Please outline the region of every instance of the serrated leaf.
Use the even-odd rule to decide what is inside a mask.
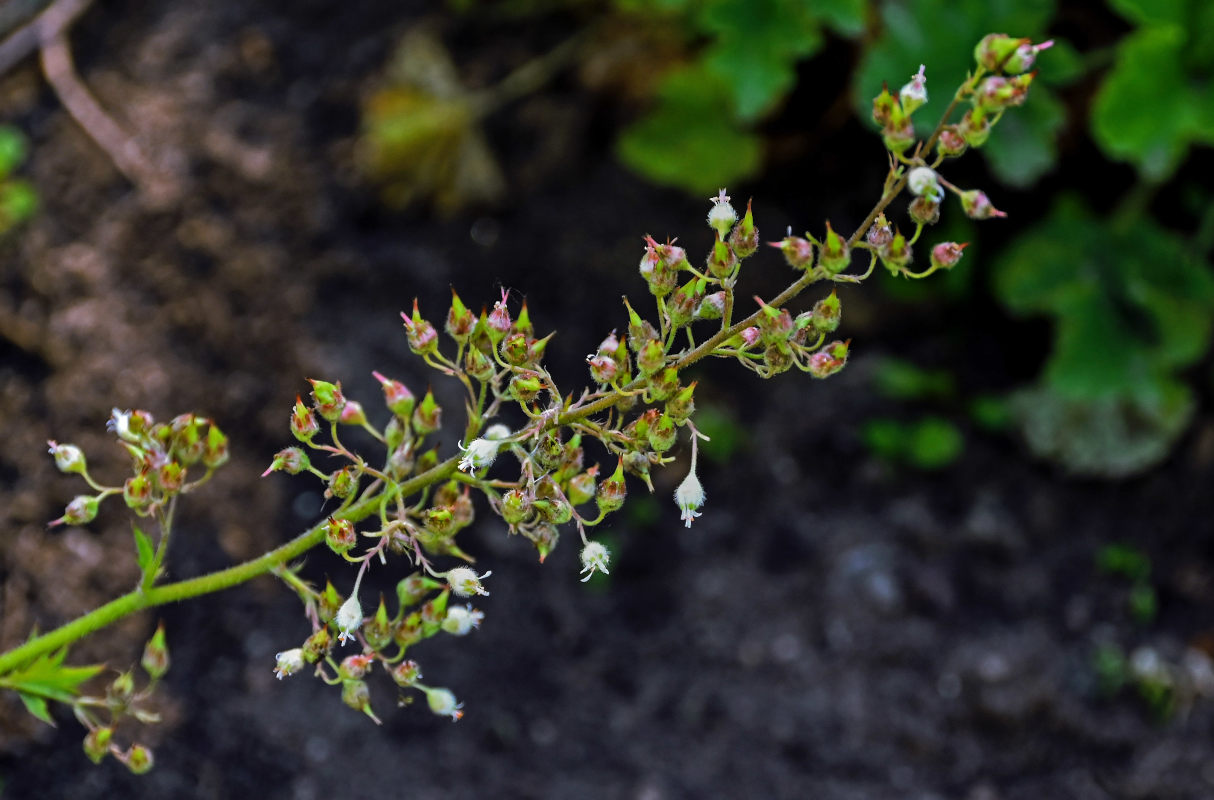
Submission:
[[[93,665],[66,667],[62,665],[67,653],[67,648],[51,653],[43,654],[25,666],[0,676],[0,688],[5,688],[59,702],[71,703],[78,694],[80,685],[91,679],[104,669],[104,665]]]
[[[146,575],[152,564],[154,559],[154,549],[149,537],[137,526],[132,526],[136,549],[137,564],[141,572]]]
[[[53,727],[55,727],[55,723],[49,712],[49,708],[45,699],[41,697],[24,692],[18,691],[19,696],[29,713],[35,717]]]

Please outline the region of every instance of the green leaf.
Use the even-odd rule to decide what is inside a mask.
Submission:
[[[25,160],[27,152],[26,139],[20,131],[11,126],[0,126],[0,179],[7,177]]]
[[[1056,139],[1066,120],[1065,107],[1047,86],[1034,86],[1025,105],[1005,113],[987,144],[982,148],[992,169],[1000,180],[1007,185],[1020,188],[1028,187],[1053,167],[1057,159]]]
[[[1189,4],[1188,0],[1109,0],[1109,5],[1118,13],[1131,22],[1137,25],[1160,23],[1169,23],[1182,24]]]
[[[64,648],[56,652],[42,655],[26,665],[0,676],[0,688],[15,690],[23,695],[71,704],[79,694],[79,686],[92,678],[104,669],[104,665],[91,665],[76,667],[66,667],[62,665],[68,650]],[[36,708],[30,711],[42,720]],[[31,702],[25,701],[28,709]]]
[[[878,362],[873,374],[874,385],[877,392],[884,397],[904,401],[932,398],[947,398],[955,394],[955,382],[951,373],[943,370],[926,370],[911,362],[902,359],[884,358]]]
[[[908,460],[920,469],[931,470],[943,468],[956,461],[964,451],[964,437],[960,430],[952,423],[942,418],[934,417],[927,417],[914,424],[909,430],[907,453]]]
[[[146,575],[153,563],[154,559],[154,548],[148,536],[137,526],[133,525],[132,528],[135,542],[137,558],[137,564],[141,572]]]
[[[671,73],[664,79],[659,94],[659,104],[647,115],[624,131],[617,143],[618,155],[625,164],[656,183],[678,187],[694,193],[710,193],[756,171],[760,165],[761,149],[758,137],[738,127],[731,115],[723,110],[730,102],[728,92],[719,81],[699,67],[693,66]]]
[[[851,38],[859,37],[864,31],[866,22],[867,0],[818,0],[811,5],[815,15],[835,31],[843,36]]]
[[[19,691],[18,694],[29,713],[35,717],[53,727],[55,727],[55,723],[49,712],[48,706],[46,700],[42,697]]]
[[[1214,140],[1214,114],[1207,108],[1214,99],[1208,81],[1197,80],[1186,72],[1184,64],[1186,33],[1181,26],[1159,25],[1139,29],[1119,44],[1117,61],[1097,93],[1092,110],[1091,129],[1097,144],[1112,158],[1133,163],[1148,180],[1163,181],[1172,175],[1193,142]]]

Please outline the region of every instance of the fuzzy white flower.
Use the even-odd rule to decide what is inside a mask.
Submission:
[[[726,190],[722,188],[716,197],[709,198],[713,205],[708,215],[707,221],[710,227],[717,231],[719,237],[723,240],[727,237],[738,217],[736,210],[730,204],[730,197],[726,194]]]
[[[500,445],[498,441],[491,440],[487,438],[478,438],[465,447],[461,440],[458,444],[459,449],[464,455],[459,462],[457,468],[470,474],[482,468],[490,466],[494,462]]]
[[[130,421],[132,414],[131,410],[122,411],[116,407],[112,409],[112,414],[106,425],[107,430],[115,433],[121,439],[130,442],[137,442],[139,438],[130,432]]]
[[[352,594],[339,609],[334,620],[339,632],[338,638],[340,644],[344,645],[349,638],[353,638],[354,634],[361,626],[363,622],[363,613],[356,594]]]
[[[925,65],[920,65],[919,72],[912,76],[911,81],[902,87],[899,94],[899,98],[904,112],[908,114],[912,113],[927,102],[928,98],[926,88]]]
[[[925,196],[935,202],[939,202],[943,197],[943,191],[938,182],[938,177],[935,171],[928,167],[921,166],[910,171],[907,178],[907,185],[915,196]]]
[[[279,680],[286,676],[292,675],[300,670],[305,666],[302,648],[295,648],[290,650],[276,653],[276,666],[274,671],[276,676]]]
[[[457,702],[455,696],[449,690],[440,688],[424,688],[429,707],[433,713],[442,716],[450,716],[453,722],[459,720],[463,715],[462,709],[463,704]]]
[[[676,490],[674,495],[676,503],[681,512],[681,518],[685,523],[685,527],[690,528],[694,518],[702,516],[698,509],[705,503],[705,492],[693,469]]]
[[[453,635],[462,636],[477,628],[484,617],[484,613],[467,605],[462,606],[453,606],[448,608],[446,616],[441,625],[443,630]]]
[[[509,427],[500,423],[492,425],[485,431],[484,438],[493,441],[498,441],[503,440],[511,436],[512,432]]]
[[[580,556],[583,569],[581,571],[584,576],[582,582],[589,581],[595,571],[601,572],[605,575],[609,573],[608,567],[610,559],[609,550],[602,544],[596,541],[590,541],[582,549]]]
[[[490,576],[492,572],[487,572],[480,576],[473,570],[466,567],[458,567],[452,569],[445,574],[448,583],[454,593],[459,596],[466,597],[477,595],[489,596],[489,592],[483,587],[481,580]]]

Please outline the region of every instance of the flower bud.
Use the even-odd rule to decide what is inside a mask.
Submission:
[[[785,341],[768,345],[763,354],[765,370],[765,376],[769,376],[787,371],[793,364],[791,349]]]
[[[452,721],[457,721],[463,716],[462,703],[456,702],[456,698],[449,690],[441,688],[424,688],[430,710],[437,715],[451,717]]]
[[[931,262],[934,267],[945,269],[949,269],[955,265],[961,259],[963,249],[968,246],[968,243],[943,242],[936,245],[931,249]]]
[[[900,231],[896,231],[892,240],[877,253],[883,264],[892,274],[898,274],[900,270],[908,266],[913,260],[913,253],[906,238]]]
[[[779,309],[768,305],[757,295],[754,300],[759,304],[761,312],[758,319],[758,325],[762,340],[767,343],[778,343],[787,341],[793,330],[793,320],[787,309]]]
[[[330,475],[325,494],[325,498],[334,497],[341,500],[345,500],[354,494],[358,487],[358,474],[350,467],[345,467],[340,470],[336,470]]]
[[[589,580],[595,572],[600,572],[605,575],[609,574],[610,552],[604,545],[596,541],[591,541],[586,543],[581,552],[580,557],[582,568],[581,573],[585,576],[581,579],[584,583]]]
[[[336,384],[312,379],[308,379],[313,387],[312,395],[316,411],[326,420],[332,422],[340,419],[342,409],[346,402],[341,390],[340,381]]]
[[[957,126],[957,130],[968,145],[979,149],[989,138],[991,130],[991,120],[980,108],[974,107],[966,112]]]
[[[698,319],[713,320],[722,318],[724,313],[725,301],[725,291],[721,291],[704,296],[696,310],[695,317]]]
[[[334,622],[338,632],[338,640],[341,645],[345,644],[347,640],[352,638],[363,622],[363,616],[361,606],[356,596],[352,594],[342,605],[338,610],[334,618]]]
[[[145,746],[140,744],[133,744],[126,752],[117,757],[128,769],[133,774],[139,775],[145,774],[153,768],[154,762],[153,752]]]
[[[937,173],[929,167],[921,166],[910,170],[907,177],[907,188],[916,196],[925,196],[938,202],[944,195],[939,183]]]
[[[717,196],[709,199],[713,204],[707,219],[710,228],[717,232],[718,240],[723,241],[728,237],[730,231],[737,219],[737,213],[730,204],[730,199],[725,189],[720,189]]]
[[[365,681],[347,679],[342,681],[342,701],[349,707],[357,711],[370,714],[370,694],[369,689]]]
[[[1053,40],[1048,40],[1039,44],[1033,44],[1027,39],[1022,39],[1013,53],[1003,64],[1003,71],[1007,74],[1013,74],[1024,73],[1031,69],[1039,52],[1054,46]]]
[[[288,447],[276,453],[271,465],[261,476],[264,477],[275,471],[283,471],[292,475],[298,474],[310,467],[310,460],[301,448],[295,447]]]
[[[532,371],[522,371],[513,376],[508,385],[508,389],[510,396],[520,403],[529,403],[534,400],[544,388],[544,384],[538,374]]]
[[[410,660],[405,660],[394,667],[390,672],[391,677],[397,685],[406,687],[411,686],[422,677],[421,673],[420,666],[416,661]]]
[[[914,126],[910,119],[907,117],[896,123],[893,119],[883,130],[883,142],[886,148],[892,152],[900,154],[909,149],[916,141]],[[894,120],[898,118],[896,114]]]
[[[407,340],[411,351],[419,355],[427,355],[435,352],[438,347],[438,339],[437,332],[433,325],[422,318],[419,311],[418,301],[415,297],[411,316],[401,311],[402,319],[407,332]]]
[[[693,382],[689,385],[679,390],[671,399],[666,402],[664,410],[666,415],[679,424],[687,420],[694,412],[695,406],[693,397],[697,382]]]
[[[882,92],[873,100],[872,118],[876,124],[884,128],[890,121],[898,107],[898,103],[890,92],[887,84],[883,84]]]
[[[374,661],[374,657],[368,654],[357,654],[348,656],[339,664],[338,671],[338,676],[344,680],[358,680],[365,676],[369,671]]]
[[[751,326],[744,329],[739,333],[739,337],[744,348],[750,348],[755,346],[759,341],[761,337],[761,329],[755,326]]]
[[[228,439],[214,422],[210,422],[201,459],[204,465],[210,469],[215,469],[227,462],[229,458]]]
[[[822,333],[831,333],[837,329],[841,320],[841,302],[833,289],[830,295],[817,301],[813,307],[810,322],[815,331]]]
[[[97,496],[78,495],[65,507],[64,515],[48,524],[52,527],[65,524],[73,526],[87,524],[97,517],[100,500]]]
[[[500,346],[500,352],[504,360],[513,366],[522,366],[528,362],[528,343],[526,335],[522,333],[511,333],[504,338]]]
[[[662,369],[666,363],[666,351],[662,342],[657,338],[646,341],[637,354],[637,366],[642,376],[648,377]]]
[[[53,440],[48,440],[49,452],[54,458],[56,466],[62,473],[69,473],[84,474],[87,470],[87,465],[84,453],[79,447],[69,444],[59,444]]]
[[[917,225],[925,225],[934,224],[939,220],[940,212],[940,201],[925,195],[914,199],[908,206],[908,214]]]
[[[146,644],[141,661],[141,665],[145,672],[154,680],[160,679],[169,669],[170,659],[166,641],[163,622],[161,622],[151,638]]]
[[[667,313],[669,321],[672,327],[677,328],[684,326],[693,320],[706,291],[706,283],[700,278],[694,277],[674,292],[667,304]]]
[[[971,190],[959,194],[966,215],[972,219],[981,220],[996,217],[1006,217],[1007,214],[994,208],[986,194],[980,190]]]
[[[290,650],[280,652],[276,654],[276,665],[274,671],[276,677],[280,680],[285,677],[292,675],[304,668],[305,664],[304,651],[300,648],[295,648]]]
[[[964,153],[968,146],[964,136],[957,125],[948,125],[943,128],[937,140],[937,153],[944,157],[957,157]]]
[[[903,86],[899,93],[899,100],[904,112],[909,115],[927,102],[928,97],[925,85],[925,65],[920,65],[919,72],[912,76],[911,81]]]
[[[301,399],[297,394],[297,400],[292,412],[290,423],[291,431],[295,438],[303,442],[309,442],[319,431],[319,425],[311,409],[304,405]]]
[[[667,366],[649,378],[647,388],[650,398],[656,402],[664,401],[677,391],[679,387],[679,378],[677,369],[671,366]]]
[[[874,248],[878,249],[883,247],[891,241],[893,237],[893,230],[884,213],[880,213],[866,232],[865,237],[868,244]]]
[[[615,379],[617,372],[617,366],[613,357],[601,354],[587,356],[587,361],[592,379],[596,384],[603,385],[609,384]]]
[[[685,527],[690,528],[694,518],[701,516],[699,509],[705,501],[705,494],[702,486],[693,468],[676,490],[674,496],[676,504],[681,513],[681,520],[685,522]]]
[[[497,301],[487,319],[487,330],[489,337],[495,346],[508,334],[513,331],[513,323],[507,307],[508,291],[502,288],[501,295],[501,300]]]
[[[353,523],[347,519],[338,519],[330,516],[323,525],[325,540],[328,547],[334,552],[340,555],[345,554],[357,544],[357,534]]]
[[[559,530],[553,524],[540,524],[529,530],[524,532],[532,542],[539,556],[540,563],[544,562],[547,557],[557,546],[560,536]]]
[[[308,663],[315,663],[321,658],[328,654],[332,647],[332,638],[327,627],[321,627],[307,638],[302,648],[302,658]]]
[[[831,275],[835,275],[846,269],[850,264],[850,254],[847,241],[834,232],[828,220],[826,224],[826,235],[819,253],[818,265],[826,272]]]
[[[706,266],[709,274],[718,279],[725,279],[732,273],[738,263],[736,255],[728,244],[723,239],[716,239],[708,257]]]
[[[123,491],[124,500],[129,508],[137,510],[144,508],[151,502],[154,488],[151,479],[145,470],[125,480]]]
[[[477,318],[462,302],[455,290],[452,287],[452,301],[445,326],[445,330],[449,336],[459,344],[466,344],[470,338],[477,322]]]
[[[525,521],[531,513],[531,500],[525,492],[516,488],[503,495],[501,503],[501,516],[508,525],[515,526]]]
[[[1026,39],[1017,39],[1004,34],[991,33],[983,37],[974,49],[974,58],[978,65],[989,72],[999,72],[1006,66],[1006,62],[1012,57],[1021,44],[1030,41]]]
[[[415,407],[411,420],[414,431],[421,437],[438,430],[441,426],[442,407],[438,405],[430,388],[429,387],[420,404]]]
[[[675,421],[668,415],[662,413],[648,431],[648,441],[652,450],[659,453],[669,450],[674,444],[677,439],[678,430]]]
[[[729,237],[729,246],[739,259],[743,259],[753,255],[757,250],[760,242],[758,231],[754,224],[750,199],[748,201],[746,210],[741,222],[732,231]]]
[[[570,503],[575,506],[588,502],[596,496],[596,478],[598,467],[596,465],[583,472],[578,473],[570,478],[565,493]]]
[[[94,764],[98,764],[109,754],[113,731],[112,727],[105,726],[89,730],[83,742],[83,748],[86,755]]]
[[[442,583],[421,573],[415,573],[401,580],[397,585],[396,589],[397,599],[402,607],[413,606],[420,602],[429,594],[444,587]]]
[[[453,606],[448,609],[441,625],[442,630],[452,635],[462,636],[467,634],[478,627],[484,617],[484,613],[467,605],[463,606]]]
[[[800,270],[808,269],[813,266],[813,245],[805,238],[792,236],[790,228],[789,235],[779,242],[770,242],[769,245],[780,249],[790,267]]]

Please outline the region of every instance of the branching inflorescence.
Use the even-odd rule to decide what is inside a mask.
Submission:
[[[991,34],[976,47],[977,68],[958,88],[946,113],[927,140],[917,140],[911,116],[927,100],[923,66],[896,95],[885,88],[874,101],[873,118],[881,128],[891,163],[880,198],[860,227],[846,238],[826,224],[822,235],[788,236],[773,244],[798,275],[784,291],[735,322],[741,265],[761,248],[750,202],[740,217],[724,189],[712,199],[707,221],[716,237],[703,265],[692,265],[682,247],[647,236],[639,268],[657,307],[648,319],[625,300],[627,325],[607,335],[587,358],[590,386],[565,394],[542,362],[553,335],[537,338],[525,302],[513,313],[507,291],[490,309],[475,315],[454,293],[441,333],[417,308],[402,314],[409,346],[427,365],[463,385],[466,418],[457,452],[444,458],[431,440],[445,417],[431,390],[418,399],[403,383],[375,372],[390,417],[382,428],[372,425],[362,405],[345,397],[340,383],[313,379],[309,402],[297,397],[289,422],[297,444],[278,452],[268,470],[314,476],[334,506],[316,526],[253,561],[194,579],[159,585],[177,498],[201,485],[226,458],[227,440],[213,422],[191,414],[158,425],[146,411],[115,412],[109,425],[133,459],[133,474],[120,488],[94,482],[79,448],[50,443],[60,470],[81,474],[95,493],[76,497],[55,525],[91,522],[101,501],[119,493],[136,514],[155,523],[155,537],[134,530],[141,580],[136,590],[0,656],[0,687],[16,690],[33,713],[50,722],[46,701],[66,702],[89,731],[84,749],[95,762],[112,753],[137,772],[151,767],[151,752],[137,744],[123,750],[111,741],[115,722],[129,713],[149,722],[131,672],[124,673],[101,698],[83,695],[81,688],[101,667],[63,667],[67,645],[135,611],[222,589],[272,572],[298,595],[312,631],[296,645],[277,654],[274,670],[279,679],[308,669],[342,691],[343,702],[376,720],[366,679],[377,662],[402,692],[421,691],[434,713],[459,719],[464,711],[450,691],[422,683],[419,664],[407,657],[415,644],[439,634],[466,636],[485,618],[470,602],[487,594],[488,572],[474,572],[456,539],[475,519],[473,494],[481,494],[511,532],[531,541],[542,561],[557,544],[562,526],[572,526],[580,540],[583,581],[610,569],[610,552],[591,532],[625,502],[628,474],[651,486],[650,471],[674,460],[669,454],[685,429],[691,448],[690,469],[674,496],[686,527],[700,516],[706,494],[696,474],[695,381],[686,381],[686,368],[708,356],[731,358],[764,378],[795,369],[826,379],[846,365],[850,342],[829,338],[839,328],[842,306],[834,290],[795,316],[787,305],[814,283],[861,283],[881,264],[894,275],[918,279],[956,265],[966,244],[945,241],[930,247],[927,266],[914,269],[912,252],[925,228],[938,220],[946,190],[959,196],[965,214],[977,220],[1001,215],[981,191],[961,191],[936,171],[945,160],[982,145],[1005,108],[1022,103],[1035,74],[1026,71],[1045,44]],[[321,542],[358,568],[347,592],[306,583],[292,561]],[[366,613],[358,595],[363,578],[372,568],[408,572],[396,585],[395,598]],[[158,630],[143,659],[153,685],[169,665],[163,631]],[[362,455],[343,444],[342,431],[360,427],[383,446],[377,456]],[[905,189],[909,194],[910,236],[889,223],[885,209]],[[586,463],[585,446],[593,440],[608,455],[609,475]],[[315,456],[338,457],[342,465],[326,472],[314,466]],[[869,257],[861,274],[848,273],[858,250]],[[955,125],[948,121],[963,100],[970,105]]]

